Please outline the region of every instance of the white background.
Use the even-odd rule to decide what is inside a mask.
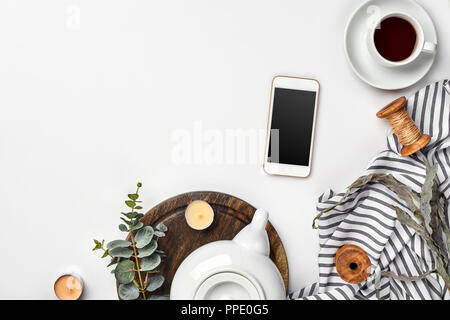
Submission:
[[[365,85],[351,71],[344,57],[343,38],[346,21],[362,0],[230,0],[224,1],[202,0],[179,1],[95,0],[1,0],[0,7],[0,211],[1,275],[0,298],[54,299],[53,283],[58,272],[70,269],[80,272],[86,282],[86,299],[116,299],[115,283],[98,251],[92,253],[93,238],[115,239],[124,236],[117,228],[126,193],[133,191],[137,181],[143,181],[142,198],[147,209],[165,199],[180,193],[197,190],[214,190],[232,194],[267,210],[285,245],[290,265],[290,290],[298,289],[317,280],[318,235],[311,227],[317,197],[329,187],[340,191],[358,177],[370,159],[384,147],[387,123],[376,118],[375,113],[385,104],[401,95],[408,95],[428,82],[448,77],[450,50],[447,32],[450,28],[450,6],[447,0],[419,0],[434,20],[440,40],[437,60],[428,76],[415,86],[398,92],[384,92]],[[258,164],[175,164],[172,159],[173,133],[181,128],[191,133],[197,120],[205,130],[217,129],[224,133],[226,129],[265,130],[271,78],[278,74],[316,78],[321,82],[321,88],[312,175],[305,179],[266,176]],[[183,235],[169,234],[183,240]],[[80,24],[75,20],[79,11]]]

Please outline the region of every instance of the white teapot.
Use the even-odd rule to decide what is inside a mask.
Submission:
[[[264,209],[259,209],[255,212],[252,222],[244,228],[231,240],[216,241],[205,245],[195,250],[181,263],[174,276],[170,292],[170,299],[177,300],[184,299],[207,300],[279,300],[286,299],[286,292],[282,277],[274,263],[269,258],[270,249],[268,236],[265,229],[268,219],[268,214]]]

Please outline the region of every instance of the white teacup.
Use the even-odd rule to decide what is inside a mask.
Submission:
[[[382,16],[369,25],[367,36],[367,47],[373,58],[380,64],[387,67],[397,67],[407,65],[413,62],[419,57],[421,53],[434,54],[436,51],[437,44],[431,42],[425,41],[424,31],[420,23],[415,18],[408,14],[400,12],[392,12]],[[391,17],[397,17],[407,21],[414,27],[416,34],[416,43],[414,49],[409,57],[400,61],[391,61],[383,57],[376,48],[374,36],[375,36],[375,32],[380,26],[382,21]]]

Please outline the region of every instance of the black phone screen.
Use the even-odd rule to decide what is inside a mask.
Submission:
[[[316,92],[281,88],[275,88],[273,100],[272,118],[269,139],[268,162],[275,163],[305,166],[309,165],[311,145],[315,108]]]

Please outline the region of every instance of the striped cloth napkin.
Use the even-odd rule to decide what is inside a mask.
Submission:
[[[421,280],[409,282],[381,276],[381,271],[388,271],[400,275],[417,276],[435,268],[434,258],[424,241],[411,229],[399,223],[392,205],[399,206],[407,212],[410,212],[395,194],[381,184],[375,183],[354,190],[347,199],[333,210],[323,215],[318,221],[320,243],[319,256],[319,281],[288,296],[292,299],[310,299],[314,300],[329,299],[439,299],[450,300],[450,294],[441,277],[434,273]],[[438,163],[437,177],[440,189],[448,200],[450,196],[450,139],[450,80],[445,80],[426,86],[408,99],[407,110],[422,132],[431,135],[431,141],[422,151],[409,157],[402,157],[400,153],[401,147],[395,135],[391,134],[387,137],[387,150],[383,151],[371,161],[364,175],[374,173],[391,173],[396,179],[412,188],[415,192],[420,192],[425,176],[425,167],[419,156],[425,156],[430,164]],[[372,264],[370,277],[360,284],[350,284],[345,282],[338,276],[334,262],[334,256],[338,248],[345,244],[354,244],[362,248],[368,255]],[[330,190],[320,196],[316,210],[321,211],[338,202],[345,192],[337,194]]]

